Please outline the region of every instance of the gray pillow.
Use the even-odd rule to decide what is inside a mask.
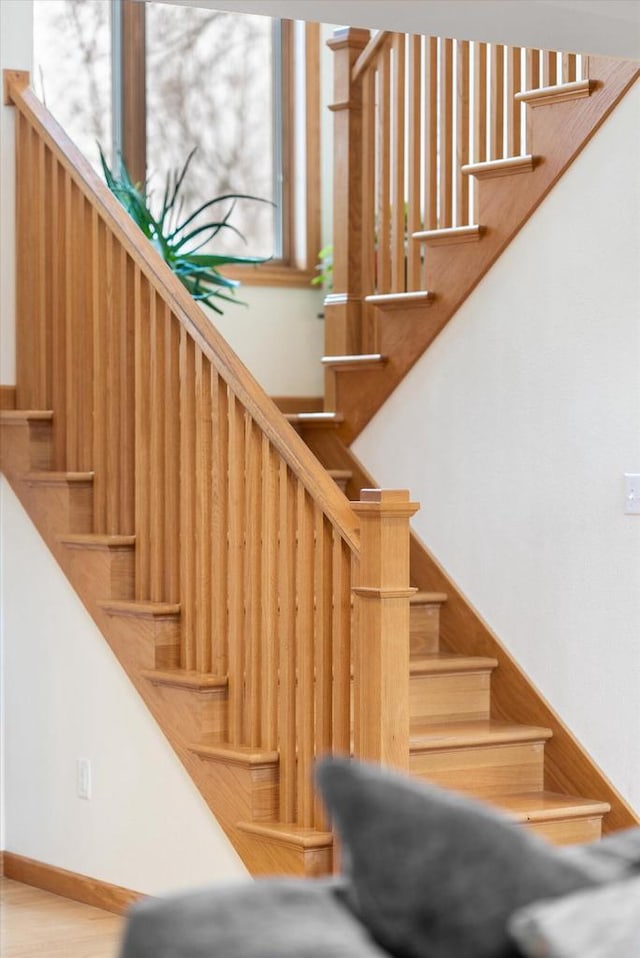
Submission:
[[[509,923],[510,931],[525,955],[531,958],[638,958],[640,954],[640,877],[575,893],[567,897],[550,902],[536,903],[516,913]]]
[[[635,827],[607,835],[600,840],[586,845],[568,846],[563,850],[565,854],[574,860],[585,862],[603,861],[616,862],[623,866],[631,873],[640,872],[640,827]]]
[[[336,758],[323,760],[316,772],[320,788],[345,849],[345,873],[351,878],[354,911],[359,914],[380,944],[398,958],[502,958],[518,954],[507,933],[507,920],[514,911],[536,900],[560,896],[620,876],[624,869],[612,862],[575,862],[562,855],[560,851],[487,806],[464,797],[373,766]]]
[[[135,905],[130,912],[120,958],[388,958],[372,941],[366,930],[341,901],[341,884],[329,881],[271,879],[244,884],[204,889],[163,899],[147,899]]]

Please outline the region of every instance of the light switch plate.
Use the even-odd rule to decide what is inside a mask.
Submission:
[[[634,515],[640,515],[640,474],[624,473],[624,487],[625,503],[624,510],[625,514]]]

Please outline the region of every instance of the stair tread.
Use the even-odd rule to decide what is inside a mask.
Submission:
[[[520,822],[538,822],[555,820],[559,818],[577,818],[589,815],[603,815],[611,810],[608,802],[544,790],[539,792],[529,792],[504,795],[488,796],[486,800],[491,804],[497,806]]]
[[[206,740],[189,744],[190,750],[201,756],[246,766],[259,766],[267,764],[277,764],[279,760],[278,751],[255,748],[247,746],[233,745],[217,742],[210,742]]]
[[[387,362],[387,357],[377,353],[370,354],[332,355],[324,355],[321,360],[322,364],[326,366],[367,365],[381,365]]]
[[[38,470],[26,473],[21,477],[28,483],[40,483],[44,484],[93,482],[94,478],[94,471],[66,471]]]
[[[116,548],[131,547],[135,546],[136,537],[133,535],[116,535],[84,533],[82,534],[66,534],[58,537],[58,541],[63,544],[79,546],[85,546],[88,548]]]
[[[514,99],[518,102],[530,103],[539,106],[590,96],[594,86],[593,81],[586,79],[557,84],[518,92],[514,95]]]
[[[478,241],[485,231],[485,227],[477,224],[472,225],[451,227],[428,230],[422,230],[412,233],[412,239],[421,242],[427,243],[427,245],[446,245],[463,242]]]
[[[143,669],[140,673],[143,678],[147,679],[155,685],[168,685],[176,688],[193,689],[197,690],[226,688],[228,684],[227,675],[214,675],[210,672],[198,672],[187,669]]]
[[[264,838],[283,842],[307,849],[329,847],[333,846],[333,834],[329,831],[321,831],[292,824],[271,822],[238,822],[237,827],[243,831]]]
[[[495,669],[498,665],[498,661],[493,658],[478,656],[469,656],[443,652],[436,652],[412,656],[410,660],[410,675],[441,674],[479,672],[485,672]]]
[[[410,604],[414,605],[429,604],[439,604],[446,602],[448,597],[446,593],[418,590],[410,597]]]
[[[53,418],[53,411],[47,410],[38,410],[13,409],[9,410],[0,410],[0,423],[4,422],[8,423],[30,421],[51,421]]]
[[[99,607],[104,611],[114,614],[147,617],[162,617],[180,615],[180,604],[176,603],[153,602],[147,601],[125,600],[103,600],[98,602]]]
[[[533,171],[535,164],[535,159],[533,155],[529,154],[463,165],[461,171],[463,175],[475,176],[479,178],[528,172]]]
[[[487,745],[496,745],[523,742],[537,742],[549,739],[553,733],[547,728],[531,726],[482,719],[460,722],[450,722],[439,724],[412,724],[410,735],[410,747],[412,751],[424,751]]]
[[[433,292],[426,290],[419,291],[399,292],[395,292],[380,294],[372,294],[365,297],[365,301],[370,304],[380,307],[399,305],[426,305],[432,301],[433,297]]]
[[[314,424],[335,423],[340,423],[344,420],[341,415],[335,412],[301,412],[299,413],[289,413],[285,414],[285,418],[292,423]]]

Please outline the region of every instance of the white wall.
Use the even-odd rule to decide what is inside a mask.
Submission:
[[[355,443],[354,450],[382,485],[409,488],[422,507],[415,520],[415,529],[621,791],[639,809],[640,798],[640,516],[623,516],[623,472],[640,472],[640,104],[640,86],[631,91],[453,319]]]
[[[173,888],[246,877],[246,870],[107,645],[34,528],[4,478],[0,483],[2,531],[2,625],[5,649],[5,782],[6,850],[145,893],[159,894]],[[92,766],[92,798],[88,801],[76,797],[76,758],[88,758]]]
[[[248,306],[224,304],[224,315],[218,316],[207,310],[212,321],[268,394],[274,396],[320,396],[323,392],[323,378],[321,362],[324,338],[324,322],[317,316],[322,310],[322,294],[315,289],[295,288],[284,289],[243,285],[238,291],[238,299],[244,301]]]

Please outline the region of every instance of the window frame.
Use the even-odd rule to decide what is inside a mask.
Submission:
[[[237,265],[225,267],[225,274],[247,285],[268,286],[308,286],[316,273],[317,255],[321,245],[320,178],[320,24],[303,23],[304,43],[296,43],[294,20],[281,20],[282,94],[281,115],[282,137],[281,158],[282,180],[282,258],[272,260],[257,267]],[[146,5],[136,0],[121,0],[113,4],[113,36],[120,39],[113,46],[113,87],[114,143],[120,143],[123,157],[135,181],[144,182],[146,175]],[[296,189],[296,138],[302,135],[304,139],[305,168],[303,172],[304,190]],[[298,93],[295,81],[299,56],[304,56],[305,89],[302,104],[297,101]],[[301,221],[304,225],[303,249],[295,248]],[[297,117],[304,116],[304,130],[296,129]]]

